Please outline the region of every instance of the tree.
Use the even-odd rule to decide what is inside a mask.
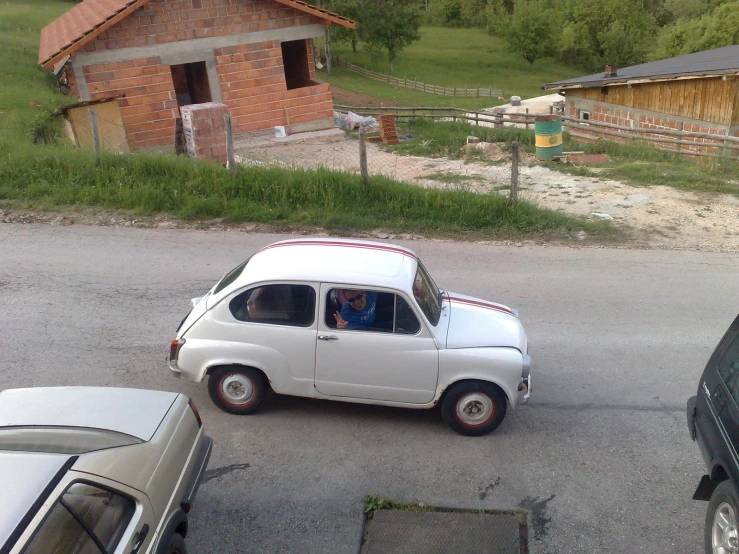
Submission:
[[[506,50],[514,54],[519,54],[531,65],[538,59],[554,55],[556,51],[554,38],[559,27],[557,12],[548,8],[543,2],[535,0],[517,0],[512,14],[508,16],[503,15],[498,11],[497,33],[506,43]]]
[[[362,4],[358,25],[359,38],[372,49],[387,51],[389,66],[389,72],[392,76],[393,63],[399,53],[408,45],[420,39],[420,34],[419,30],[422,19],[417,2],[412,0],[366,0]]]
[[[565,18],[560,41],[560,56],[563,61],[573,62],[589,70],[602,70],[605,64],[630,64],[643,62],[646,56],[645,44],[652,35],[655,27],[654,18],[642,8],[642,0],[610,0],[606,2],[599,0],[568,0],[565,6]]]
[[[674,24],[663,29],[658,38],[658,47],[653,58],[658,59],[688,54],[721,47],[739,44],[739,2],[731,1],[720,5],[711,12],[705,14],[698,19],[683,19]]]

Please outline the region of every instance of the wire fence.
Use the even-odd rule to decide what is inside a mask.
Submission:
[[[448,87],[425,83],[412,80],[396,78],[390,75],[378,73],[346,61],[333,54],[332,61],[349,70],[375,80],[384,82],[394,86],[409,88],[427,93],[445,96],[472,97],[488,97],[503,98],[503,89],[486,88]]]
[[[420,155],[405,155],[397,152],[393,147],[382,142],[376,128],[362,128],[349,131],[335,129],[317,133],[311,138],[303,138],[298,135],[283,138],[275,137],[273,132],[253,133],[234,136],[234,151],[237,164],[247,167],[276,167],[294,169],[317,169],[324,168],[358,175],[367,180],[376,177],[384,177],[397,181],[428,188],[441,188],[479,193],[500,193],[508,195],[511,185],[511,145],[475,142],[464,146],[462,151],[452,157],[435,157]],[[397,134],[399,141],[411,139],[424,143],[423,138],[411,135],[399,123]],[[522,162],[533,162],[533,155],[521,152]]]

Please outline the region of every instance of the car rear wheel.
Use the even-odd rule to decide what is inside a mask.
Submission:
[[[707,554],[739,554],[739,528],[737,523],[739,516],[737,493],[730,480],[724,480],[716,487],[710,499],[707,511],[705,527],[705,549]]]
[[[506,409],[506,397],[502,390],[494,384],[477,381],[469,381],[453,385],[443,399],[441,407],[443,418],[453,430],[463,435],[470,436],[480,436],[491,432],[498,427],[505,417]]]
[[[264,375],[256,369],[247,367],[222,367],[213,371],[209,378],[208,387],[210,397],[217,406],[226,412],[238,415],[247,415],[258,409],[265,397],[268,386]]]
[[[168,542],[167,547],[164,551],[164,554],[187,554],[187,550],[184,538],[178,533],[174,533],[170,538]]]

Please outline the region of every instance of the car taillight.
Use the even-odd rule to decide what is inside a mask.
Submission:
[[[202,421],[199,413],[192,399],[189,399],[189,405],[193,412],[195,416],[198,423],[199,427],[202,427]]]
[[[180,349],[185,342],[185,339],[175,339],[171,341],[170,348],[170,354],[169,358],[173,361],[176,361]]]

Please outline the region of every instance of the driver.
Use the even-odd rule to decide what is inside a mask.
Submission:
[[[347,301],[343,305],[340,312],[334,313],[338,329],[348,329],[352,330],[365,329],[371,326],[375,322],[377,293],[370,291],[345,289],[343,292]]]

